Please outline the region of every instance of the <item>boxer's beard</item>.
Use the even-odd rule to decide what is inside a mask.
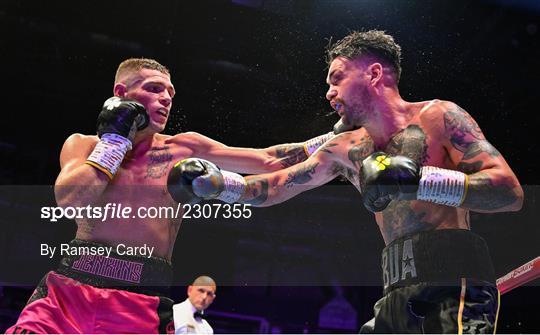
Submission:
[[[343,122],[346,124],[356,126],[358,127],[364,125],[368,121],[369,115],[374,111],[373,104],[373,100],[369,93],[368,89],[365,87],[359,88],[358,98],[354,100],[351,105],[345,107],[348,109],[343,118]]]

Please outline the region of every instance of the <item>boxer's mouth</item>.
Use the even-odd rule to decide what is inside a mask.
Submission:
[[[342,103],[333,101],[333,102],[330,103],[332,108],[338,113],[338,115],[342,116],[343,113],[342,108],[343,104]]]
[[[161,108],[156,111],[156,112],[161,115],[165,117],[168,117],[168,111],[165,109]]]

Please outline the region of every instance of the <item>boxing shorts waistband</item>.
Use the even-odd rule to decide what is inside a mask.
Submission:
[[[56,272],[76,280],[82,283],[96,287],[118,289],[150,295],[159,295],[168,294],[173,274],[171,262],[165,259],[156,257],[147,257],[119,255],[112,250],[109,256],[87,254],[83,253],[63,257]],[[82,250],[86,247],[90,250],[95,250],[99,247],[111,247],[103,244],[76,239],[69,242],[69,248],[74,247],[78,250]]]
[[[484,239],[468,230],[462,229],[442,229],[422,232],[397,239],[383,249],[381,261],[383,276],[384,295],[396,288],[421,283],[430,283],[434,285],[459,285],[461,278],[469,278],[495,284],[495,275],[488,248]]]

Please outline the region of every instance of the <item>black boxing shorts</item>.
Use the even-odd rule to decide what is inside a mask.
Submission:
[[[382,262],[384,297],[375,304],[374,310],[375,318],[361,328],[361,333],[491,333],[495,332],[499,306],[500,296],[495,283],[495,277],[487,246],[482,238],[468,230],[456,229],[423,232],[395,240],[382,251]]]

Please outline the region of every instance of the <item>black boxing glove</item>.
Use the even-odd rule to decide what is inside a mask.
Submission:
[[[97,133],[100,140],[96,145],[93,151],[87,159],[86,163],[104,173],[112,180],[122,162],[126,154],[132,147],[132,141],[137,130],[145,129],[149,122],[149,117],[143,105],[136,101],[117,97],[113,97],[106,100],[100,113],[97,120]]]
[[[236,201],[242,196],[246,186],[244,178],[237,174],[219,169],[216,165],[211,162],[202,159],[194,158],[189,158],[178,162],[173,167],[169,173],[167,184],[168,190],[172,198],[179,203],[188,203],[193,204],[199,202],[203,199],[216,199],[231,203]]]
[[[363,160],[362,173],[364,207],[373,212],[383,211],[392,200],[420,200],[448,206],[457,207],[461,206],[466,197],[468,189],[468,176],[462,172],[431,166],[419,166],[415,161],[403,156],[390,156],[381,151],[373,154]]]
[[[132,140],[136,131],[144,129],[149,124],[149,117],[144,106],[135,100],[130,100],[114,96],[106,100],[98,117],[97,122],[97,133],[100,138],[106,133],[117,134],[126,138]]]
[[[362,193],[364,206],[372,212],[379,212],[385,209],[392,200],[412,200],[416,199],[418,189],[421,176],[421,171],[420,167],[415,161],[404,156],[392,156],[388,155],[383,152],[375,152],[363,160],[361,172],[362,176],[363,188]]]

